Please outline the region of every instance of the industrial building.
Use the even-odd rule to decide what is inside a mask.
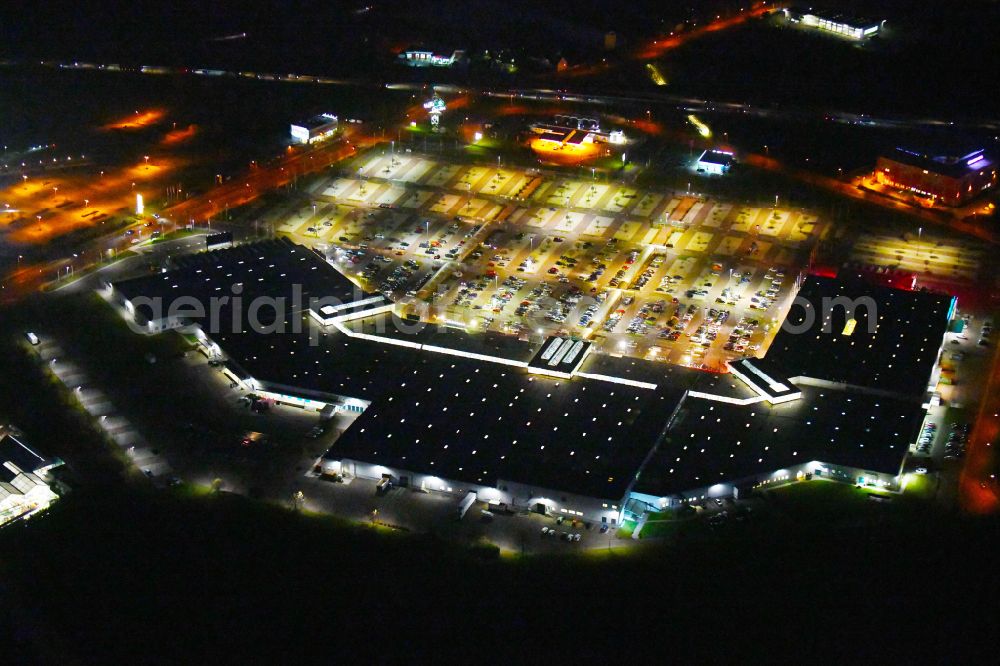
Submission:
[[[322,255],[284,239],[242,245],[174,258],[170,270],[121,282],[105,284],[106,295],[127,310],[136,324],[153,333],[197,323],[208,329],[217,329],[232,320],[231,309],[246,306],[248,312],[236,317],[243,323],[247,314],[253,316],[261,327],[282,325],[295,314],[310,310],[310,315],[322,324],[383,312],[392,305],[384,296],[365,292],[330,266]],[[270,299],[266,308],[258,300],[256,310],[250,307],[259,298]]]
[[[954,311],[954,298],[922,292],[906,292],[858,282],[808,276],[785,325],[764,358],[733,361],[730,374],[717,374],[651,361],[593,353],[587,341],[554,337],[536,345],[493,334],[474,335],[428,327],[411,334],[392,326],[392,305],[380,296],[361,292],[316,253],[286,241],[268,241],[190,257],[175,271],[110,285],[127,315],[148,323],[144,308],[127,305],[155,293],[206,299],[242,285],[258,297],[285,298],[296,289],[312,297],[308,305],[276,311],[268,331],[247,324],[233,302],[221,305],[221,321],[240,324],[213,328],[195,319],[175,318],[169,325],[190,326],[206,355],[225,360],[223,370],[234,384],[279,403],[328,414],[338,410],[360,414],[314,467],[321,475],[387,479],[396,485],[465,497],[473,491],[481,501],[612,524],[639,513],[720,496],[736,496],[754,487],[809,475],[898,490],[903,461],[919,430],[947,326]],[[363,323],[390,323],[381,334]],[[295,289],[284,280],[302,280]]]
[[[542,140],[565,144],[598,143],[624,144],[626,140],[624,133],[620,130],[602,130],[599,120],[591,118],[562,115],[555,115],[550,122],[538,122],[531,124],[530,130]]]
[[[705,150],[699,157],[695,165],[696,171],[714,175],[722,175],[728,172],[735,160],[732,152],[713,150]]]
[[[985,149],[978,148],[944,151],[924,148],[897,147],[878,158],[874,175],[877,182],[885,186],[928,199],[935,203],[951,206],[961,205],[997,185],[997,162],[985,154]]]
[[[951,296],[871,285],[865,281],[808,276],[784,324],[763,359],[746,359],[730,363],[731,375],[721,375],[709,385],[689,392],[663,442],[641,471],[630,498],[655,509],[716,497],[737,495],[758,486],[803,477],[822,477],[890,490],[899,489],[905,456],[919,429],[936,386],[944,338],[957,305]]]
[[[335,134],[339,126],[338,117],[328,113],[324,113],[312,117],[303,122],[290,124],[290,133],[293,142],[301,144],[309,144],[329,138]]]
[[[434,50],[421,48],[408,49],[399,54],[398,59],[404,64],[413,67],[449,67],[466,64],[468,60],[465,50],[455,50],[448,54],[436,52]]]
[[[850,15],[836,11],[819,9],[796,7],[782,9],[786,19],[794,23],[828,32],[857,40],[865,39],[875,36],[883,29],[885,21]]]
[[[49,470],[62,464],[58,459],[52,460],[47,459],[25,444],[20,433],[6,426],[0,426],[0,525],[29,516],[46,508],[59,497],[51,488]]]

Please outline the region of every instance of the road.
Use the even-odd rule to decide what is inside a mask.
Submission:
[[[994,352],[990,374],[980,407],[969,438],[969,443],[959,480],[959,495],[960,505],[968,512],[978,514],[995,513],[1000,507],[1000,497],[995,473],[997,468],[996,445],[1000,431],[1000,354]]]
[[[241,177],[232,179],[198,196],[185,200],[167,208],[161,217],[160,228],[165,231],[185,225],[210,224],[212,219],[227,211],[249,203],[268,191],[288,185],[303,176],[320,171],[339,161],[356,153],[359,148],[378,143],[380,139],[349,131],[340,140],[309,147],[290,147],[285,155],[269,164],[253,167]],[[68,257],[29,264],[20,262],[3,278],[0,302],[13,303],[28,294],[45,288],[50,284],[94,265],[97,260],[106,261],[108,252],[128,250],[154,223],[137,223],[130,227],[89,241],[70,252]]]
[[[265,192],[284,186],[303,176],[320,171],[339,161],[356,153],[359,146],[346,137],[308,149],[289,148],[287,155],[271,165],[255,167],[241,177],[235,178],[197,197],[186,200],[168,208],[163,212],[163,216],[180,224],[206,222],[228,209],[234,209],[255,199]],[[360,138],[361,147],[377,143],[376,139]]]

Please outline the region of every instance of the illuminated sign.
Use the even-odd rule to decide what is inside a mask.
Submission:
[[[144,211],[144,205],[143,198],[141,194],[136,194],[136,204],[135,208],[137,217],[143,215]]]

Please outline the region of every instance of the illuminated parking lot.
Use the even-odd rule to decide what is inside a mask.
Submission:
[[[718,202],[695,194],[648,191],[619,182],[565,177],[518,167],[452,164],[420,154],[384,152],[362,155],[338,175],[310,185],[311,202],[278,205],[266,212],[279,232],[325,251],[357,283],[386,293],[419,316],[472,330],[492,330],[539,340],[554,333],[588,338],[605,351],[721,370],[727,358],[763,353],[787,305],[802,264],[824,223],[806,211]]]

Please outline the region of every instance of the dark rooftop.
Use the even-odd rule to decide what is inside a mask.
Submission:
[[[907,291],[872,285],[859,281],[810,276],[805,281],[786,320],[767,353],[766,360],[772,362],[789,377],[802,376],[884,391],[917,398],[924,393],[945,334],[953,298],[931,292]],[[848,311],[833,299],[845,296],[855,304],[853,329],[847,326]]]
[[[308,129],[314,129],[331,124],[336,124],[338,121],[335,116],[320,114],[299,122],[293,124]]]
[[[580,371],[659,382],[656,390],[584,378],[552,379],[530,374],[525,369],[351,338],[337,332],[319,334],[311,345],[309,334],[264,335],[249,330],[212,336],[230,358],[268,389],[291,387],[301,395],[336,395],[366,400],[372,404],[330,449],[329,457],[356,459],[472,483],[494,484],[500,479],[611,499],[620,499],[689,384],[702,373],[635,359],[588,355]],[[511,359],[527,355],[509,349]],[[518,343],[533,350],[538,346]]]
[[[991,158],[987,156],[982,148],[965,148],[948,150],[942,147],[936,149],[931,147],[918,148],[906,147],[897,147],[883,155],[887,159],[952,178],[961,178],[967,175],[976,173],[995,164]]]
[[[701,156],[698,161],[703,163],[716,164],[724,166],[731,166],[734,160],[734,158],[732,154],[726,152],[711,150],[706,150]]]
[[[4,463],[11,462],[23,472],[30,473],[43,466],[47,461],[39,454],[13,436],[9,435],[0,435],[0,467],[7,469]]]
[[[809,14],[825,20],[848,25],[855,28],[865,28],[880,25],[881,21],[872,19],[868,17],[846,13],[832,9],[815,8],[798,5],[793,5],[788,9],[793,13],[801,16]]]
[[[285,239],[265,241],[183,256],[175,259],[175,268],[165,273],[154,274],[115,283],[115,288],[130,301],[139,296],[162,299],[164,310],[179,297],[193,297],[207,309],[212,297],[232,297],[238,293],[246,307],[258,296],[284,298],[289,311],[308,308],[310,298],[330,298],[333,302],[348,303],[371,296],[329,265],[323,258],[311,250]],[[148,305],[136,306],[137,320],[148,320],[154,313]],[[273,314],[272,308],[262,308],[259,313],[261,319]],[[219,312],[230,312],[228,305]],[[262,321],[265,326],[272,322]]]
[[[684,393],[679,384],[653,390],[584,379],[561,380],[529,375],[523,370],[423,353],[415,354],[404,372],[396,368],[397,387],[373,403],[330,449],[328,457],[355,459],[471,483],[494,485],[503,480],[608,499],[620,499]]]
[[[753,396],[733,375],[715,375],[668,364],[589,353],[573,379],[554,379],[531,374],[525,368],[354,338],[330,328],[319,330],[308,317],[309,329],[270,336],[243,326],[241,331],[224,330],[211,336],[235,364],[270,390],[308,396],[342,395],[371,403],[333,446],[328,456],[371,462],[468,483],[495,484],[502,480],[610,499],[621,497],[659,438],[687,389],[740,399]],[[846,391],[802,387],[803,399],[779,405],[735,405],[698,398],[687,399],[670,434],[642,475],[640,490],[661,495],[813,460],[880,471],[895,471],[921,419],[920,402],[912,399],[922,393],[946,326],[951,299],[935,294],[899,291],[848,281],[809,277],[799,295],[819,310],[826,296],[870,297],[878,310],[857,309],[855,331],[845,336],[846,313],[839,307],[830,314],[830,333],[818,320],[797,336],[783,329],[760,366],[773,375],[813,377],[902,394],[907,400]],[[229,292],[231,283],[245,282],[248,294],[287,295],[291,283],[302,283],[306,294],[352,293],[355,287],[315,253],[286,241],[271,241],[183,258],[175,272],[119,283],[122,292],[208,295]],[[387,337],[489,355],[525,364],[546,346],[430,328],[419,334],[385,333]],[[794,307],[790,319],[800,325],[805,310]],[[392,315],[379,315],[392,332]],[[876,326],[874,334],[867,333],[868,316]]]
[[[909,445],[915,438],[925,412],[918,402],[803,386],[801,399],[772,406],[760,404],[742,406],[695,398],[686,400],[664,441],[640,474],[635,491],[658,496],[665,496],[722,482],[728,482],[815,460],[877,472],[896,474]]]

